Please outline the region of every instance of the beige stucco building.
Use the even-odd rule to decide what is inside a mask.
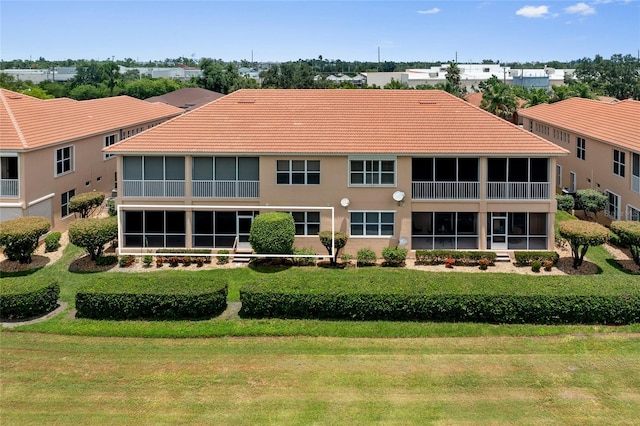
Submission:
[[[570,151],[569,155],[558,159],[555,170],[557,190],[572,193],[581,189],[594,189],[606,194],[609,200],[603,215],[599,215],[599,220],[607,225],[612,220],[640,220],[640,102],[632,100],[611,103],[579,98],[572,98],[558,103],[539,105],[519,111],[524,128]]]
[[[292,213],[296,226],[296,247],[310,247],[320,254],[324,252],[317,236],[318,231],[334,229],[349,234],[346,252],[354,254],[359,248],[370,247],[379,254],[383,247],[400,245],[412,249],[482,249],[501,250],[554,249],[554,219],[556,210],[554,173],[557,158],[566,155],[568,151],[442,91],[344,90],[264,90],[241,90],[105,149],[118,158],[118,198],[120,226],[120,248],[144,251],[154,248],[231,248],[236,241],[247,241],[252,220],[256,214],[273,209]]]
[[[114,157],[102,152],[103,148],[161,123],[182,113],[181,109],[162,104],[153,104],[125,96],[85,101],[77,101],[66,98],[43,100],[7,90],[0,89],[0,221],[23,216],[43,216],[51,220],[53,229],[63,230],[75,216],[68,211],[68,202],[73,195],[91,191],[99,191],[110,195],[116,184],[116,161]]]

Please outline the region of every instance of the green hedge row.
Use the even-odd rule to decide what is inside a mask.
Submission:
[[[0,279],[0,318],[11,320],[29,318],[43,315],[56,309],[60,292],[60,288],[58,283],[54,278],[48,277],[38,278],[11,277]]]
[[[415,259],[415,263],[418,265],[434,265],[445,264],[447,259],[454,259],[457,266],[479,266],[478,260],[483,259],[487,259],[490,261],[490,265],[493,265],[497,256],[495,252],[479,251],[467,251],[445,250],[416,250]]]
[[[431,274],[420,277],[410,274],[401,274],[396,282],[384,281],[384,277],[359,273],[332,282],[320,276],[306,276],[304,283],[270,276],[240,288],[241,309],[240,316],[244,318],[257,318],[424,321],[553,324],[567,323],[594,324],[624,324],[640,322],[640,287],[636,278],[625,276],[604,286],[598,280],[572,279],[576,277],[531,278],[523,279],[512,276],[465,274]]]
[[[538,261],[542,264],[548,261],[552,261],[554,265],[558,262],[559,258],[559,254],[554,251],[514,251],[514,256],[516,265],[521,266],[531,266],[533,262]]]
[[[86,283],[80,288],[76,296],[76,317],[81,318],[123,320],[145,319],[150,320],[198,319],[212,318],[219,315],[226,309],[228,285],[224,280],[206,281],[196,275],[187,276],[161,272],[145,274],[116,274],[112,277],[101,277]]]

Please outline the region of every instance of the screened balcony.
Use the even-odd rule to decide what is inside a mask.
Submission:
[[[18,161],[18,157],[0,157],[0,197],[19,197],[19,184]]]
[[[487,161],[487,168],[486,199],[535,200],[548,200],[551,196],[551,186],[549,180],[548,159],[544,158],[489,158]]]
[[[123,157],[123,168],[122,195],[125,197],[184,197],[186,185],[185,176],[185,157],[146,156],[146,157],[137,156]]]
[[[419,200],[452,199],[479,199],[479,158],[412,158],[412,199]]]
[[[192,196],[204,198],[259,198],[259,157],[194,157],[192,165]]]

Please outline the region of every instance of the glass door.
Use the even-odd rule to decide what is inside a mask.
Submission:
[[[237,217],[237,235],[239,243],[248,243],[249,239],[250,231],[254,216],[255,212],[251,211],[239,211]]]
[[[496,250],[503,250],[507,249],[507,216],[492,216],[492,224],[491,245],[491,249]]]

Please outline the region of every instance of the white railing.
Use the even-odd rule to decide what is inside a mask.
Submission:
[[[550,198],[550,184],[547,182],[488,182],[486,195],[487,199],[517,199],[522,200],[526,199],[545,200]]]
[[[259,198],[259,181],[226,181],[194,180],[192,183],[192,193],[193,197],[212,198]]]
[[[632,190],[637,193],[640,193],[640,176],[638,176],[632,175]]]
[[[185,180],[123,180],[123,197],[185,197]]]
[[[0,179],[0,197],[19,197],[19,179]]]
[[[479,199],[479,182],[412,182],[412,199]]]

